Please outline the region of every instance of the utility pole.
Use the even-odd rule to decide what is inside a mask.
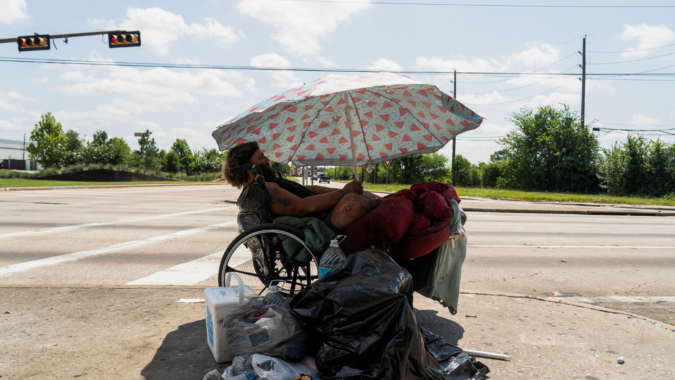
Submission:
[[[22,160],[26,161],[25,160],[25,156],[26,142],[26,134],[24,133],[23,149]]]
[[[581,123],[585,128],[585,93],[586,71],[586,35],[583,39],[583,45],[582,52],[578,52],[582,55],[582,65],[579,66],[582,68],[582,77],[581,81],[582,83],[581,106]]]
[[[456,142],[456,136],[457,135],[453,136],[452,156],[451,165],[451,175],[452,185],[454,188],[455,184],[455,167],[454,162],[455,158]],[[454,78],[453,82],[454,86],[453,91],[453,96],[456,100],[457,98],[457,89],[456,70],[454,70]]]

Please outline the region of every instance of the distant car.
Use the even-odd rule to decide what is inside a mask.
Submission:
[[[318,179],[319,183],[323,182],[330,183],[330,176],[327,174],[322,174],[318,176]]]

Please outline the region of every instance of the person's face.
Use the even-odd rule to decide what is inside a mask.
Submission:
[[[261,168],[264,177],[266,181],[271,181],[275,180],[277,176],[277,172],[273,169],[269,163],[270,161],[259,148],[253,155],[250,160],[251,163]]]

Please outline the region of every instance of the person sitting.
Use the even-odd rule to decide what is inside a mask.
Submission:
[[[321,186],[303,186],[295,182],[283,178],[270,164],[270,160],[265,155],[256,142],[248,142],[236,146],[228,151],[222,170],[222,174],[229,184],[240,189],[244,188],[255,181],[255,174],[253,170],[247,170],[233,175],[229,169],[248,164],[253,164],[261,169],[271,201],[271,209],[274,216],[315,217],[322,218],[325,224],[337,233],[342,231],[371,211],[379,204],[381,198],[371,193],[363,191],[362,183],[355,180],[346,184],[342,189],[338,189]]]

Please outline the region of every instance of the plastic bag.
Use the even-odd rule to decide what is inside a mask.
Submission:
[[[451,344],[439,336],[422,327],[419,328],[422,333],[427,344],[427,350],[432,353],[441,367],[446,380],[473,380],[484,379],[486,374],[489,373],[489,368],[480,362],[472,361],[468,354],[461,349]]]
[[[234,377],[238,375],[243,374],[247,372],[253,371],[252,362],[252,358],[249,356],[237,356],[232,360],[232,364],[223,372],[222,377],[226,379]]]
[[[277,358],[263,355],[255,354],[252,361],[253,367],[256,374],[259,378],[263,378],[267,380],[293,380],[297,377],[303,374],[313,376],[318,375],[318,371],[314,363],[314,359],[307,357],[300,363],[289,363]]]
[[[412,306],[412,276],[385,253],[372,249],[355,253],[348,258],[344,266],[297,295],[290,304],[293,315],[305,323],[309,335],[308,352],[316,352],[316,362],[324,380],[389,379],[424,379],[445,380],[444,370],[433,355],[425,349],[426,342],[422,333],[418,328]]]
[[[234,309],[227,314],[223,319],[218,321],[221,328],[227,329],[227,339],[231,355],[244,355],[263,352],[302,333],[303,329],[301,325],[290,313],[288,308],[276,305],[264,305],[261,299],[255,299],[250,302]]]

